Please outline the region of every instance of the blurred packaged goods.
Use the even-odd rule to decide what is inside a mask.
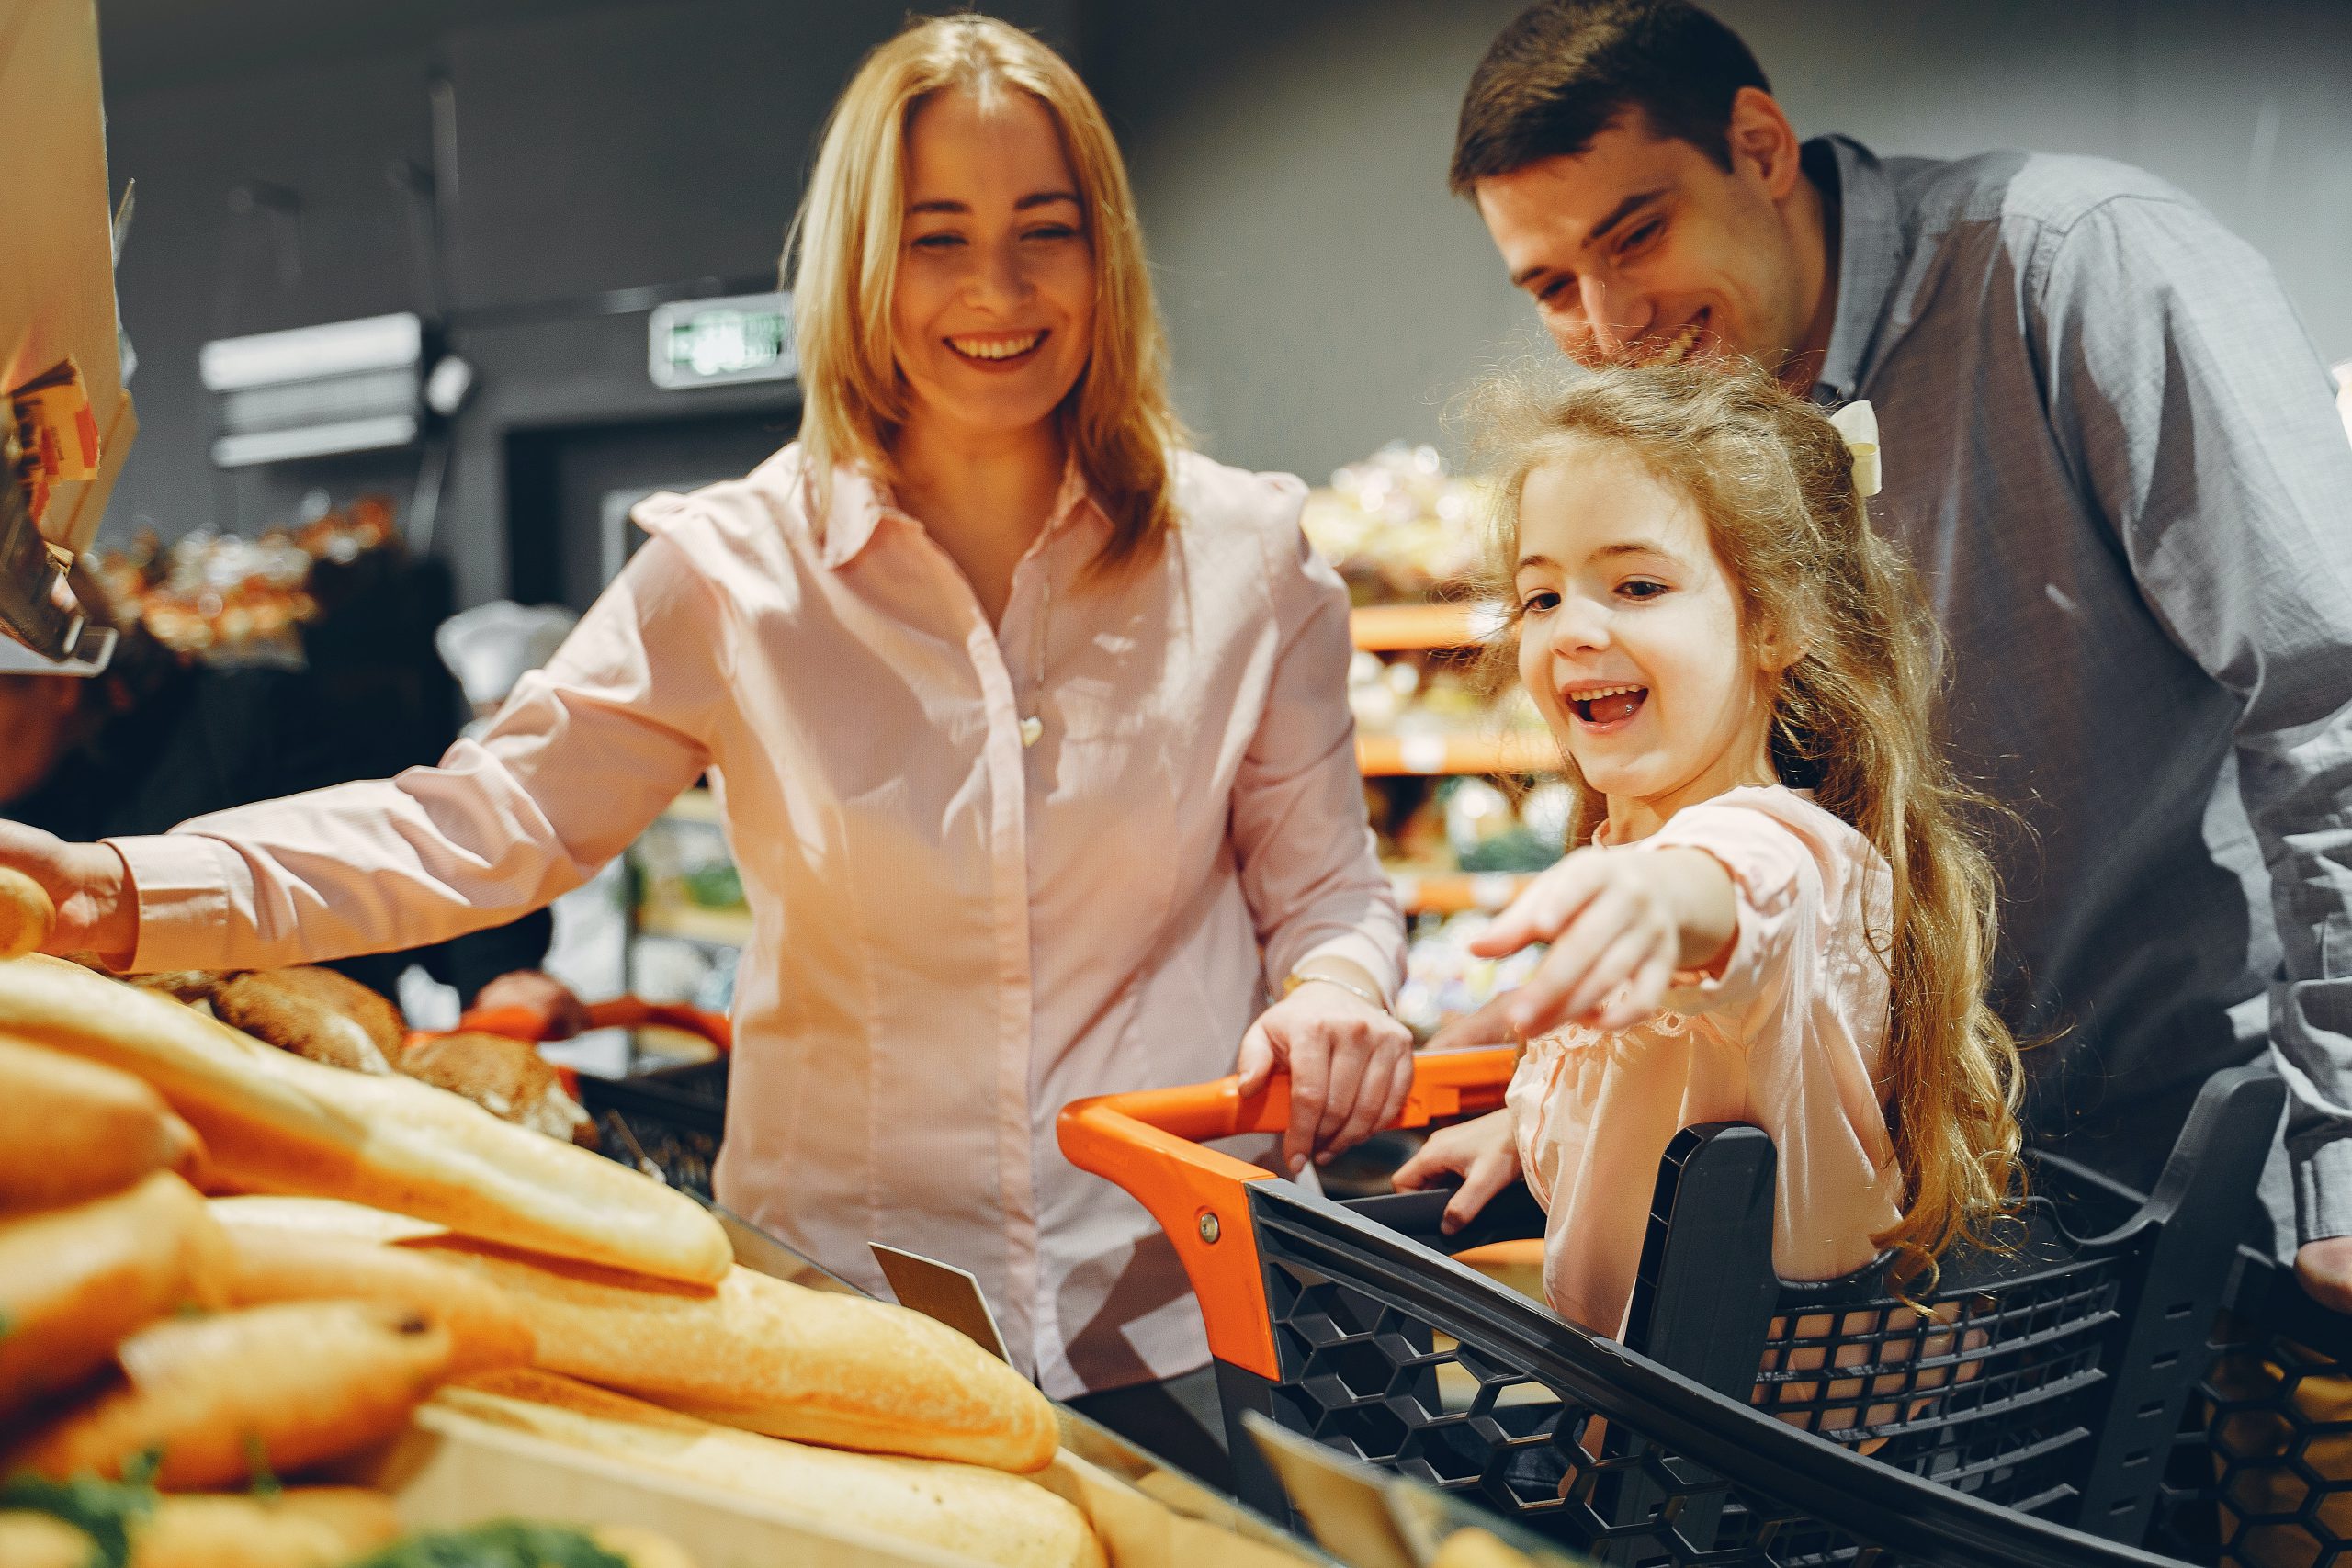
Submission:
[[[1420,599],[1470,583],[1481,566],[1488,489],[1483,482],[1451,475],[1435,446],[1390,442],[1368,458],[1336,470],[1329,485],[1309,492],[1302,522],[1309,539],[1348,582],[1354,602],[1366,604]]]
[[[1467,910],[1452,915],[1421,915],[1412,924],[1406,977],[1393,1008],[1397,1018],[1424,1038],[1448,1021],[1475,1010],[1498,994],[1523,982],[1543,954],[1542,947],[1527,949],[1498,961],[1480,957],[1469,952],[1469,945],[1495,918],[1485,910]]]
[[[401,551],[389,501],[368,495],[299,525],[268,529],[255,539],[201,528],[165,547],[152,530],[143,532],[128,549],[103,552],[89,563],[120,619],[139,621],[157,641],[182,657],[221,665],[272,663],[299,667],[305,660],[301,628],[321,620],[332,593],[322,590],[318,568],[352,568],[367,557],[397,558]]]

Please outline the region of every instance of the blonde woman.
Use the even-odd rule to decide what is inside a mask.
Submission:
[[[1069,67],[1031,37],[984,17],[920,22],[867,59],[831,117],[797,225],[795,272],[806,400],[802,437],[741,480],[646,502],[636,516],[652,536],[545,671],[526,677],[488,733],[429,769],[198,819],[169,835],[74,846],[10,827],[0,852],[60,897],[59,951],[96,950],[136,970],[266,966],[439,940],[546,903],[623,849],[681,789],[709,774],[754,916],[737,988],[737,1048],[718,1198],[859,1283],[879,1289],[869,1238],[946,1258],[978,1275],[1017,1359],[1057,1397],[1142,1386],[1204,1367],[1204,1332],[1171,1251],[1133,1201],[1061,1160],[1052,1117],[1079,1096],[1209,1077],[1287,1065],[1300,1108],[1279,1152],[1291,1170],[1356,1141],[1402,1106],[1410,1038],[1385,1010],[1401,964],[1401,919],[1371,851],[1344,698],[1345,596],[1301,540],[1297,481],[1224,468],[1183,449],[1165,397],[1161,348],[1125,171],[1099,109]],[[1215,1460],[1160,1426],[1144,1439],[1206,1470]],[[1167,1421],[1203,1387],[1198,1375],[1156,1401]]]

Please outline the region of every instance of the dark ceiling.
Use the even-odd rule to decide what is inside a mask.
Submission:
[[[315,61],[364,56],[406,48],[425,48],[452,28],[481,26],[595,9],[630,0],[97,0],[103,74],[109,96],[144,92]]]

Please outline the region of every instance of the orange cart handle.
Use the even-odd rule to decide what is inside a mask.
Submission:
[[[1071,1103],[1057,1116],[1057,1140],[1071,1164],[1116,1183],[1140,1201],[1171,1239],[1200,1301],[1212,1352],[1218,1359],[1274,1380],[1277,1363],[1246,1189],[1249,1183],[1272,1179],[1272,1172],[1201,1145],[1205,1140],[1283,1131],[1289,1117],[1289,1079],[1279,1073],[1257,1095],[1243,1097],[1235,1076],[1203,1084],[1090,1098]],[[1498,1109],[1516,1063],[1514,1047],[1416,1054],[1413,1085],[1403,1111],[1389,1126],[1406,1128]]]
[[[590,1028],[667,1027],[700,1036],[724,1053],[732,1047],[731,1020],[728,1016],[681,1004],[649,1003],[634,997],[624,997],[586,1006]],[[459,1019],[459,1030],[494,1033],[536,1043],[550,1038],[551,1021],[545,1013],[531,1008],[513,1006],[473,1010]]]

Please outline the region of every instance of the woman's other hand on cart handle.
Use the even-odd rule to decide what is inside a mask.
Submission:
[[[470,1011],[512,1009],[526,1010],[541,1021],[534,1037],[542,1041],[568,1040],[592,1026],[587,1008],[564,983],[540,970],[516,970],[499,976],[485,984],[477,995]]]
[[[1287,1066],[1291,1081],[1290,1119],[1283,1145],[1283,1169],[1296,1175],[1311,1156],[1323,1164],[1395,1120],[1403,1111],[1413,1082],[1412,1036],[1401,1022],[1340,983],[1317,983],[1313,975],[1302,975],[1289,995],[1262,1013],[1245,1034],[1236,1065],[1244,1096],[1262,1090],[1277,1066]]]
[[[1459,1174],[1463,1182],[1447,1205],[1441,1224],[1443,1234],[1453,1235],[1474,1219],[1493,1198],[1521,1176],[1521,1165],[1511,1111],[1504,1110],[1437,1130],[1392,1176],[1392,1185],[1400,1191],[1422,1190],[1444,1174]]]
[[[39,885],[55,906],[56,920],[42,951],[58,955],[88,953],[115,968],[127,967],[134,954],[138,933],[137,900],[129,870],[119,852],[106,843],[71,843],[43,830],[0,819],[0,866],[20,872]]]

